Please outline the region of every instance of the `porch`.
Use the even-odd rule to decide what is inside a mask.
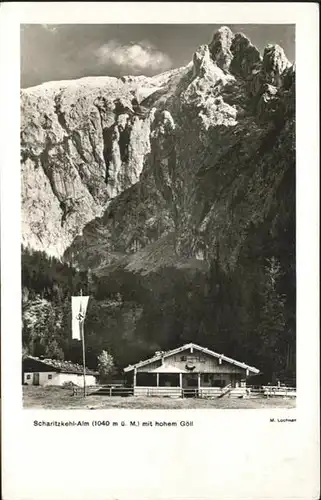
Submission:
[[[179,397],[220,397],[226,394],[232,394],[236,393],[240,395],[246,394],[246,383],[244,377],[238,373],[209,373],[195,372],[191,373],[180,370],[176,368],[172,367],[169,373],[169,367],[162,366],[152,372],[145,372],[141,371],[134,373],[133,382],[133,394],[139,396],[156,396]]]

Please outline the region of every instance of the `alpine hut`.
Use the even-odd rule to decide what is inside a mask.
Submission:
[[[23,359],[22,365],[23,383],[29,385],[37,385],[46,386],[50,385],[61,386],[68,382],[78,386],[84,386],[83,366],[69,361],[64,361],[38,357],[28,356]],[[96,380],[98,376],[98,372],[91,370],[86,367],[85,378],[86,386],[91,386],[96,385]]]
[[[132,376],[133,390],[134,395],[140,396],[147,395],[154,396],[158,395],[180,397],[191,395],[201,397],[209,397],[227,393],[241,395],[246,393],[246,381],[248,377],[259,374],[259,369],[246,364],[193,343],[189,343],[175,349],[164,352],[156,352],[154,356],[148,359],[126,367],[123,372]]]

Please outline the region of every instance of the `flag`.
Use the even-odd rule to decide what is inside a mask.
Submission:
[[[83,324],[86,316],[86,312],[89,298],[89,296],[77,296],[72,298],[72,339],[81,340],[81,327]]]

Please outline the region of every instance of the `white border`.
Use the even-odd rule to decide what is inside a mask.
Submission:
[[[93,500],[248,499],[318,499],[319,388],[318,241],[319,164],[318,159],[319,130],[318,113],[318,4],[276,3],[85,3],[3,3],[0,9],[1,88],[0,93],[1,208],[2,362],[2,443],[3,499],[8,500]],[[77,411],[77,418],[156,419],[194,419],[194,428],[141,429],[120,428],[107,432],[97,429],[37,429],[32,426],[33,418],[48,418],[48,412],[21,410],[20,349],[21,308],[20,302],[20,180],[19,109],[19,23],[43,23],[189,23],[238,24],[255,23],[296,24],[297,114],[297,247],[298,400],[295,414],[298,422],[290,424],[269,424],[270,415],[285,417],[290,413],[283,410],[214,411],[206,410],[174,411],[119,411],[91,412]],[[50,411],[50,419],[74,418],[75,412]]]

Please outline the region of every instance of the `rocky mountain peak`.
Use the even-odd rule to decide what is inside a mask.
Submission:
[[[206,80],[211,82],[211,84],[215,83],[216,81],[226,79],[223,70],[212,60],[210,49],[208,45],[201,45],[198,49],[194,54],[193,61],[193,77]],[[202,93],[204,90],[202,88]]]
[[[210,53],[208,45],[203,45],[199,46],[199,47],[194,54],[193,59],[193,76],[195,77],[200,76],[204,76],[205,73],[208,68],[211,64],[211,60]]]
[[[231,46],[231,51],[233,55],[233,58],[230,65],[230,71],[234,74],[238,75],[244,78],[251,76],[262,60],[259,50],[255,47],[245,35],[241,33],[237,33],[234,37]]]
[[[234,33],[228,27],[224,26],[215,32],[211,44],[210,42],[209,48],[211,55],[213,61],[224,71],[229,70],[230,64],[233,57],[231,50],[231,45],[234,38]]]
[[[282,81],[281,77],[285,70],[291,66],[291,64],[288,60],[283,49],[279,45],[275,45],[269,44],[264,51],[262,68],[265,74],[265,77],[268,82],[278,87],[281,85]]]
[[[226,73],[241,77],[247,80],[251,79],[255,79],[257,74],[260,74],[259,81],[259,87],[264,82],[279,87],[282,83],[282,75],[291,65],[286,56],[283,49],[278,45],[274,45],[270,44],[265,47],[263,57],[262,57],[258,48],[253,45],[247,36],[242,33],[238,33],[234,34],[229,28],[224,26],[214,33],[213,39],[209,45],[201,47],[194,57],[194,62],[195,74],[200,75],[201,68],[208,68],[212,62]]]
[[[251,74],[256,65],[261,64],[262,58],[259,51],[242,32],[234,34],[229,28],[224,26],[214,33],[212,41],[209,46],[212,59],[216,65],[226,72],[228,71],[236,75],[246,78]]]

